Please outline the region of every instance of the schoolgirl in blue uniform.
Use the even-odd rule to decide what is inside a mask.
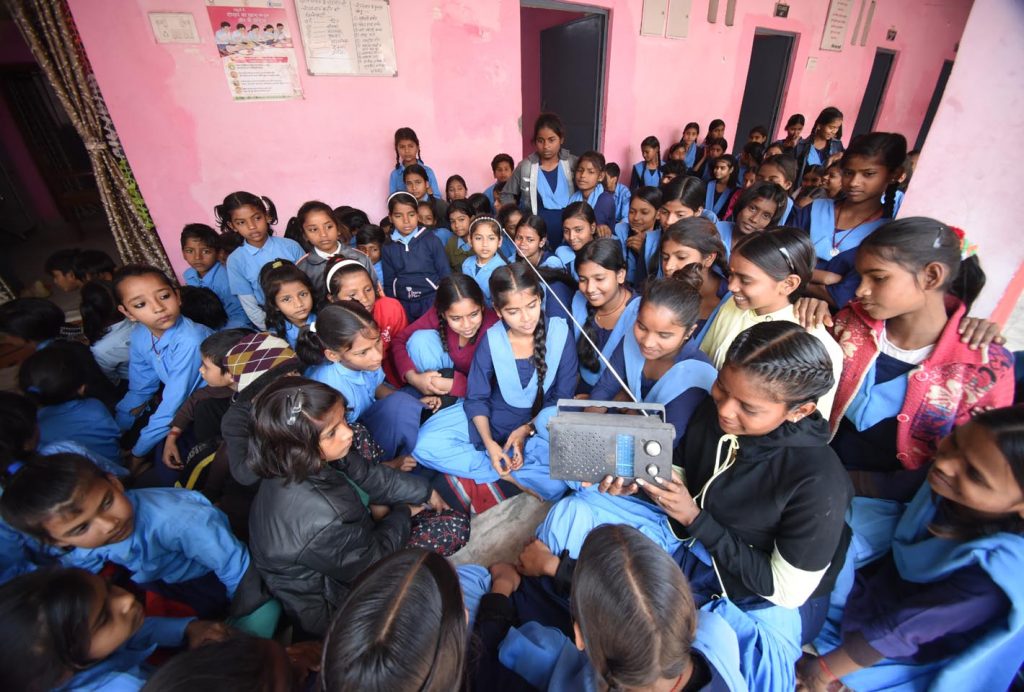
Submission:
[[[744,692],[748,687],[742,671],[743,659],[754,652],[741,651],[737,636],[727,620],[708,609],[697,609],[690,586],[671,557],[633,527],[609,524],[595,529],[585,542],[578,561],[562,558],[572,579],[570,610],[576,629],[569,632],[532,621],[510,628],[498,651],[500,662],[541,690],[595,690],[616,685],[616,689],[691,690]],[[496,597],[494,586],[485,605],[492,606]],[[517,600],[504,598],[506,609],[511,609]]]
[[[561,226],[565,244],[558,247],[554,252],[574,279],[578,280],[576,265],[577,253],[597,236],[597,223],[593,208],[585,201],[577,201],[566,206],[561,215]]]
[[[183,229],[181,235],[181,247],[184,258],[190,266],[183,274],[187,285],[211,289],[221,301],[229,318],[224,329],[241,328],[248,328],[252,325],[238,298],[231,290],[227,270],[217,259],[217,234],[214,229],[204,224],[187,224]]]
[[[289,261],[283,260],[276,260],[264,266],[260,273],[260,284],[265,297],[264,307],[268,331],[286,340],[291,348],[295,348],[299,332],[302,327],[315,321],[314,298],[316,291],[308,274]]]
[[[403,176],[406,191],[413,195],[418,201],[418,212],[420,219],[420,225],[434,230],[447,216],[448,203],[436,196],[435,192],[436,188],[432,188],[429,182],[429,175],[421,165],[415,163],[406,167]],[[438,237],[443,245],[449,236],[444,233]]]
[[[762,182],[770,182],[780,186],[785,192],[785,204],[775,225],[791,225],[795,218],[793,217],[794,201],[790,196],[796,183],[797,162],[793,157],[785,155],[777,155],[766,158],[757,171],[756,180]]]
[[[6,690],[30,690],[136,692],[144,686],[153,669],[146,661],[160,646],[173,649],[226,638],[229,630],[221,624],[192,618],[146,617],[143,606],[131,592],[109,583],[101,577],[78,569],[49,568],[22,576],[0,587],[0,617],[8,634],[4,654],[0,661],[0,677]]]
[[[614,238],[599,238],[592,241],[581,250],[578,259],[579,289],[573,297],[572,308],[574,318],[606,358],[610,358],[635,321],[640,301],[626,283],[626,264],[619,245]],[[594,347],[580,336],[579,328],[575,326],[581,378],[577,392],[588,394],[607,367],[594,351]]]
[[[433,170],[420,159],[420,145],[418,137],[412,128],[403,127],[396,130],[394,137],[394,145],[396,157],[395,166],[389,177],[389,195],[406,189],[403,176],[407,165],[418,164],[422,166],[427,174],[429,184],[434,191],[441,190]]]
[[[696,333],[700,298],[698,290],[700,272],[692,266],[688,271],[675,273],[672,278],[657,280],[649,284],[642,297],[635,319],[610,358],[614,370],[628,383],[631,392],[643,402],[663,404],[666,408],[666,420],[675,427],[675,445],[685,435],[690,418],[697,406],[705,400],[717,375],[716,369],[690,338]],[[545,521],[538,529],[537,535],[556,555],[567,549],[571,557],[576,557],[589,531],[603,523],[626,523],[638,528],[667,551],[672,552],[680,546],[680,540],[672,533],[661,509],[652,503],[634,497],[617,497],[606,494],[607,484],[590,487],[560,501],[549,513]],[[605,370],[591,392],[589,397],[594,400],[631,400],[611,371]]]
[[[661,234],[659,277],[672,277],[689,267],[697,268],[701,278],[699,287],[700,303],[696,324],[697,330],[690,340],[699,347],[709,325],[713,321],[722,305],[731,297],[728,287],[729,270],[726,251],[719,236],[715,233],[713,224],[703,217],[693,217],[675,222]]]
[[[265,316],[260,305],[265,301],[259,282],[259,272],[267,263],[277,259],[286,259],[296,263],[303,255],[303,250],[297,242],[287,238],[279,238],[272,235],[271,225],[277,222],[276,209],[271,199],[240,191],[227,196],[222,204],[214,207],[222,232],[235,231],[245,239],[245,243],[230,254],[227,261],[227,269],[229,284],[232,293],[237,296],[251,322],[262,330],[265,326]]]
[[[484,295],[487,307],[492,305],[489,286],[490,278],[494,271],[500,267],[507,265],[507,261],[500,252],[503,234],[498,220],[485,216],[479,216],[470,223],[470,241],[474,254],[466,259],[462,266],[462,273],[473,278],[480,287]]]
[[[808,165],[828,166],[843,150],[842,137],[843,113],[837,108],[831,106],[822,110],[817,117],[813,126],[811,136],[801,140],[794,148],[793,155],[798,164],[797,174],[793,180],[802,180],[804,171]]]
[[[564,319],[546,317],[542,308],[543,292],[532,270],[523,263],[515,263],[495,271],[490,281],[495,310],[502,320],[489,329],[477,348],[470,371],[465,402],[445,409],[428,419],[421,430],[413,456],[422,466],[487,485],[503,480],[532,491],[546,499],[556,499],[566,490],[565,483],[550,479],[547,443],[535,433],[534,420],[543,408],[553,405],[558,399],[573,397],[579,370],[574,338]]]
[[[700,133],[700,127],[698,123],[694,122],[688,122],[684,128],[680,139],[678,143],[682,146],[684,153],[682,160],[688,170],[692,170],[697,162],[697,154],[699,149],[698,140]]]
[[[773,182],[757,182],[741,192],[734,209],[733,221],[717,221],[716,227],[725,249],[727,260],[732,248],[743,236],[780,225],[780,219],[789,198],[784,189]]]
[[[808,231],[815,248],[817,265],[806,295],[824,300],[834,309],[841,309],[852,299],[861,279],[855,269],[856,250],[862,240],[891,218],[894,195],[906,156],[906,140],[901,134],[876,132],[857,137],[843,155],[842,163],[844,196],[842,200],[820,199],[798,211],[795,225]],[[883,204],[882,199],[887,191],[889,203]]]
[[[533,140],[536,150],[519,164],[501,191],[501,205],[517,205],[532,214],[540,215],[544,219],[549,231],[548,244],[551,249],[557,249],[562,243],[561,213],[575,190],[573,172],[576,167],[576,157],[563,147],[565,137],[563,124],[558,116],[552,113],[541,113],[535,123]]]
[[[661,180],[661,166],[663,165],[660,142],[656,136],[650,135],[642,140],[641,145],[642,160],[633,166],[630,182],[630,190],[635,190],[644,187],[657,187]]]
[[[723,155],[714,160],[712,168],[712,180],[707,184],[704,207],[712,211],[718,217],[724,216],[726,206],[736,187],[737,175],[737,166],[734,157],[727,155]]]
[[[190,606],[203,617],[223,614],[251,564],[247,548],[232,535],[226,515],[215,507],[200,493],[176,488],[150,488],[125,491],[122,483],[79,454],[64,453],[31,458],[12,471],[0,502],[3,517],[12,527],[50,547],[60,564],[99,573],[108,562],[124,568],[139,586]]]
[[[513,236],[518,257],[531,263],[534,267],[556,270],[564,270],[565,266],[561,259],[555,253],[550,251],[547,245],[547,228],[543,218],[537,215],[525,215],[520,219]]]
[[[620,177],[620,169],[617,163],[611,162],[605,166],[605,176],[603,184],[605,191],[613,196],[615,203],[615,224],[625,220],[628,215],[629,204],[631,199],[631,192],[628,187],[618,182]]]
[[[1024,599],[1024,498],[1024,410],[1019,406],[981,412],[971,421],[954,429],[940,444],[927,479],[898,522],[889,553],[858,571],[856,583],[841,615],[834,612],[815,644],[823,658],[806,657],[798,666],[798,677],[808,690],[825,690],[837,680],[855,689],[1006,689],[1017,674],[1024,649],[1024,618],[1020,613]]]
[[[650,278],[657,276],[660,270],[660,260],[658,256],[661,240],[661,230],[683,219],[703,215],[706,192],[705,184],[694,176],[683,176],[674,179],[661,189],[662,198],[657,213],[657,226],[644,234],[643,243],[638,252],[637,274],[635,284],[640,286]]]
[[[614,195],[606,191],[603,182],[606,164],[606,160],[600,152],[588,151],[580,155],[577,161],[574,176],[576,191],[569,197],[568,204],[583,201],[588,203],[593,210],[598,224],[606,225],[610,228],[615,225],[615,200]]]
[[[171,419],[190,394],[204,384],[199,372],[201,364],[200,344],[213,331],[181,315],[179,294],[164,273],[156,268],[143,265],[127,265],[116,271],[113,288],[121,313],[137,322],[131,336],[129,389],[116,407],[115,417],[122,431],[131,428],[140,412],[162,384],[163,388],[159,405],[141,431],[131,451],[134,458],[132,466],[140,465],[146,456],[163,441],[170,429]]]
[[[646,234],[654,230],[657,222],[657,212],[661,205],[662,198],[661,191],[655,187],[642,187],[635,189],[630,199],[628,216],[614,227],[613,233],[620,243],[627,262],[627,280],[632,284],[636,284],[638,271],[639,254],[643,248]]]
[[[398,299],[405,308],[410,321],[413,321],[430,308],[439,281],[452,272],[441,243],[431,231],[419,226],[417,212],[418,203],[414,196],[407,192],[397,192],[388,197],[388,213],[394,228],[391,235],[392,242],[383,247],[381,259],[384,272],[384,291],[387,296]]]
[[[301,360],[310,367],[306,371],[306,377],[331,386],[342,394],[347,404],[346,418],[350,423],[358,421],[364,424],[383,449],[386,460],[397,460],[410,453],[415,445],[421,416],[425,406],[435,410],[441,405],[438,396],[425,396],[418,400],[406,393],[395,389],[384,382],[383,353],[380,330],[369,312],[353,301],[327,305],[318,313],[318,319],[300,331],[296,351]]]

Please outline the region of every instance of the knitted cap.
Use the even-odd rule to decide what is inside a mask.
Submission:
[[[238,386],[238,391],[244,390],[248,385],[273,368],[290,362],[297,368],[301,366],[295,352],[291,349],[286,341],[268,333],[264,332],[245,336],[226,355],[224,365]]]

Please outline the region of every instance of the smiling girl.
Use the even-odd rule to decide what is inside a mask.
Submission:
[[[657,213],[662,201],[661,191],[656,187],[640,187],[633,191],[630,201],[627,218],[616,224],[613,233],[622,246],[623,253],[627,261],[627,279],[632,283],[636,283],[638,271],[638,257],[644,247],[646,234],[654,229],[657,222]]]
[[[728,254],[710,221],[700,217],[693,217],[675,223],[663,232],[660,252],[661,261],[659,277],[670,277],[692,265],[698,270],[701,279],[699,287],[700,304],[697,322],[698,331],[692,338],[698,346],[702,340],[707,327],[713,320],[721,306],[729,295],[728,284],[729,268],[727,259]]]
[[[565,244],[558,247],[555,251],[556,256],[562,261],[566,269],[578,281],[577,263],[577,254],[589,243],[597,237],[597,224],[593,209],[586,201],[578,201],[570,204],[562,211],[561,224]]]
[[[113,290],[121,313],[137,323],[131,334],[129,357],[129,390],[115,408],[116,419],[122,430],[130,429],[155,393],[163,386],[160,402],[142,429],[132,449],[132,467],[138,472],[146,458],[166,437],[174,414],[192,392],[203,384],[199,372],[201,364],[200,345],[212,332],[208,327],[196,324],[182,315],[178,291],[162,271],[146,265],[125,265],[114,274]]]
[[[301,246],[292,239],[273,237],[271,226],[278,221],[276,209],[271,199],[241,191],[229,194],[221,204],[214,208],[222,232],[236,232],[245,240],[244,244],[229,255],[227,262],[228,277],[231,290],[238,298],[253,324],[262,329],[265,327],[265,316],[260,306],[265,300],[259,281],[259,271],[268,263],[277,259],[286,259],[295,263],[304,255]]]

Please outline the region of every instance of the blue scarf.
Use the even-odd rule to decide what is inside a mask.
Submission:
[[[635,321],[639,309],[640,297],[635,295],[629,302],[617,321],[601,351],[605,358],[610,360],[613,352],[618,345],[622,341],[627,329],[630,329]],[[587,317],[587,302],[582,293],[578,292],[573,296],[572,309],[573,315],[579,324],[585,324]],[[599,359],[598,369],[594,371],[588,370],[581,365],[580,372],[582,379],[590,385],[594,385],[606,369],[605,362]],[[580,331],[574,327],[578,339]]]
[[[562,170],[561,161],[555,170],[556,176],[556,188],[552,189],[544,172],[538,164],[537,173],[537,193],[542,201],[545,209],[552,210],[564,209],[568,205],[571,194],[569,185]]]
[[[840,254],[846,251],[856,249],[864,239],[880,226],[889,220],[884,218],[866,222],[861,224],[854,229],[841,230],[836,234],[835,219],[835,208],[834,201],[830,199],[819,199],[812,202],[811,211],[810,236],[815,248],[816,256],[827,263],[834,259],[832,252],[834,242],[838,241],[837,248]]]
[[[718,375],[717,370],[710,363],[688,358],[676,362],[654,385],[642,400],[647,403],[657,403],[666,405],[690,388],[697,387],[709,392]],[[631,332],[623,338],[624,353],[626,368],[626,380],[635,396],[640,397],[642,390],[642,373],[646,360],[643,356],[634,334]]]
[[[499,321],[486,331],[499,390],[504,401],[511,406],[523,409],[530,409],[536,400],[538,383],[536,369],[525,387],[521,385],[511,344],[505,324]],[[556,373],[569,332],[566,321],[561,318],[553,317],[548,319],[546,337],[546,360],[548,366],[542,386],[545,392],[549,390],[556,378]]]

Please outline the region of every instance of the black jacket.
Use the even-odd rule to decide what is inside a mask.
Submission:
[[[763,437],[737,437],[739,448],[734,462],[708,484],[714,474],[720,439],[724,434],[718,424],[717,409],[710,397],[693,415],[686,436],[675,452],[675,463],[684,468],[687,487],[695,497],[707,486],[704,497],[697,501],[703,510],[688,528],[672,520],[672,528],[678,536],[696,538],[708,549],[725,592],[734,602],[754,595],[786,607],[798,607],[810,597],[829,593],[844,561],[850,533],[843,519],[853,497],[852,484],[838,457],[828,445],[828,423],[816,412],[796,423],[786,423]],[[722,444],[720,466],[726,467],[728,440]],[[778,574],[784,583],[775,584]]]
[[[309,635],[323,636],[334,612],[347,595],[353,580],[371,564],[401,548],[410,535],[410,512],[406,504],[425,503],[431,494],[429,483],[424,477],[397,471],[387,466],[371,464],[353,451],[344,459],[324,466],[320,473],[300,483],[287,484],[280,478],[262,480],[250,511],[249,548],[253,561],[271,592],[281,603],[290,619]],[[390,513],[379,522],[375,522],[354,488],[353,483],[368,494],[370,504],[392,505]]]

